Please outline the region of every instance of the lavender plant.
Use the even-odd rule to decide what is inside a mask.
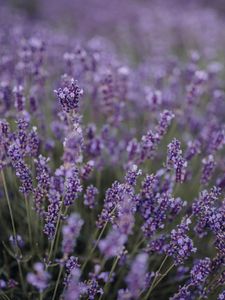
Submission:
[[[224,299],[225,273],[225,165],[224,158],[225,134],[224,49],[225,45],[224,20],[219,0],[207,7],[200,1],[179,1],[91,0],[87,5],[81,0],[73,0],[41,1],[25,6],[22,11],[3,3],[0,12],[0,249],[0,299],[75,300],[79,299],[100,300],[172,299],[177,300]]]

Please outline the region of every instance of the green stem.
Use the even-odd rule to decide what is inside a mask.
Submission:
[[[31,222],[30,206],[29,203],[27,196],[25,196],[25,203],[27,216],[28,224],[28,228],[29,240],[31,249],[32,249],[33,243],[32,237]]]
[[[59,226],[60,227],[56,230],[58,231],[56,238],[55,245],[55,250],[53,254],[54,258],[55,256],[58,248],[60,236],[59,232],[60,234],[61,230],[62,223],[60,221]],[[68,209],[68,207],[66,207],[64,214],[65,215],[67,215]]]
[[[61,265],[60,268],[59,273],[57,279],[57,280],[54,291],[52,299],[53,300],[55,299],[59,283],[63,270],[63,265]]]
[[[96,248],[105,230],[107,226],[108,222],[106,222],[99,235],[97,241],[96,241],[94,246],[91,250],[89,254],[82,267],[81,271],[82,273],[85,268],[92,255]]]
[[[153,290],[162,280],[172,269],[175,265],[176,264],[172,264],[169,268],[160,278],[155,284],[153,287]]]
[[[18,257],[18,255],[20,251],[20,249],[18,245],[17,238],[16,230],[15,225],[12,209],[11,204],[9,197],[7,186],[4,173],[2,169],[1,171],[1,175],[3,183],[5,195],[6,195],[7,205],[8,205],[11,221],[12,227],[14,239],[16,245],[17,251],[16,257]],[[24,293],[25,293],[25,288],[23,276],[21,267],[20,263],[18,259],[16,259],[18,266],[20,279],[22,288]]]
[[[109,275],[108,279],[103,288],[103,293],[104,291],[105,289],[105,293],[106,293],[110,284],[110,280],[115,269],[120,258],[120,256],[117,256],[116,259],[115,259],[110,272]],[[103,298],[104,292],[99,298],[99,300],[101,300]]]
[[[5,193],[6,197],[7,203],[9,210],[11,221],[12,228],[13,232],[13,234],[17,248],[18,248],[17,237],[15,226],[15,222],[14,221],[12,209],[8,193],[8,191],[6,183],[5,176],[3,170],[1,170],[1,175],[3,183]]]
[[[0,290],[0,293],[3,299],[10,300],[10,299],[6,294],[6,293]]]
[[[167,255],[162,262],[159,268],[156,273],[155,277],[146,295],[144,298],[144,300],[146,300],[150,297],[149,296],[154,288],[154,285],[157,279],[158,275],[160,272],[166,261],[168,257]]]

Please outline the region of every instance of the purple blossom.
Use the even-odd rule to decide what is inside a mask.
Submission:
[[[208,258],[204,258],[206,259],[199,260],[194,266],[191,271],[191,278],[192,284],[197,285],[204,283],[204,282],[210,273],[211,271],[211,260]]]
[[[225,291],[221,292],[218,296],[218,300],[224,300],[225,298]]]
[[[80,279],[80,269],[77,267],[75,267],[71,272],[71,279],[65,292],[65,296],[64,294],[65,300],[76,300],[80,299],[80,297],[84,291],[83,292],[83,287],[81,282],[79,281]]]
[[[84,204],[90,208],[92,209],[93,208],[96,206],[96,197],[99,193],[97,188],[92,185],[88,186],[84,195]]]
[[[64,199],[64,203],[67,207],[68,206],[72,205],[77,198],[79,193],[82,191],[82,187],[80,182],[78,169],[75,166],[71,168],[73,169],[69,169],[66,174],[65,191]]]
[[[167,167],[170,169],[172,166],[175,170],[176,174],[176,182],[183,182],[184,180],[187,164],[187,162],[182,156],[181,144],[180,143],[177,139],[173,139],[171,143],[168,146],[167,163]]]
[[[126,243],[127,239],[127,235],[125,234],[123,234],[119,231],[115,229],[113,229],[107,234],[106,238],[99,241],[99,245],[98,245],[101,252],[106,258],[109,258],[119,256],[122,252],[124,248],[124,244]]]
[[[62,230],[63,237],[62,242],[62,252],[64,255],[68,255],[72,253],[76,244],[76,241],[80,234],[81,229],[84,223],[84,222],[79,215],[80,214],[74,213],[70,215],[65,225],[63,225]]]
[[[34,273],[28,273],[27,278],[27,282],[29,283],[39,290],[39,292],[43,292],[48,286],[48,284],[50,277],[49,273],[45,271],[44,266],[42,263],[39,262],[34,264]]]
[[[158,126],[157,124],[156,131],[157,139],[160,141],[166,133],[168,128],[170,125],[172,121],[175,116],[171,111],[165,110],[160,114],[160,118]]]
[[[14,87],[13,91],[15,99],[14,106],[15,104],[16,110],[17,108],[18,112],[20,112],[24,111],[25,107],[25,102],[26,100],[23,93],[24,90],[22,86],[21,85],[19,86]]]
[[[70,284],[72,275],[72,271],[77,268],[77,269],[81,267],[80,266],[78,262],[78,258],[73,256],[70,256],[65,262],[65,269],[66,273],[64,279],[64,285],[67,286]]]
[[[188,161],[192,159],[193,157],[201,152],[201,143],[197,140],[193,140],[195,141],[188,141],[187,148],[185,155],[185,159]]]
[[[11,235],[9,239],[10,243],[14,246],[18,246],[17,245],[21,248],[23,248],[25,244],[25,243],[21,236],[19,235],[18,235],[15,237]]]
[[[50,185],[50,170],[48,165],[49,159],[50,158],[46,158],[41,155],[39,155],[38,159],[35,160],[36,170],[36,174],[37,186],[34,190],[34,202],[36,211],[40,214],[43,214],[44,209],[43,207],[44,203],[44,199],[48,196],[47,195]]]
[[[79,106],[79,102],[80,98],[83,93],[83,90],[78,87],[77,82],[72,78],[67,77],[69,76],[64,75],[63,79],[63,87],[55,91],[57,95],[63,110],[68,113],[72,111],[78,112],[77,111]]]
[[[184,262],[191,254],[192,253],[196,252],[197,249],[193,246],[193,242],[187,235],[187,231],[189,230],[189,226],[191,222],[190,218],[186,218],[182,220],[181,224],[176,227],[178,228],[171,230],[170,242],[166,250],[167,255],[172,256],[174,260],[175,265],[179,265],[184,263]]]
[[[148,263],[147,265],[148,259],[148,255],[145,253],[139,253],[135,258],[132,264],[131,269],[129,273],[126,278],[126,282],[128,287],[128,289],[131,293],[131,294],[134,299],[138,299],[139,295],[141,291],[146,288],[145,284],[145,280],[147,271]]]
[[[203,165],[201,179],[201,183],[204,185],[208,184],[210,179],[211,179],[212,175],[216,165],[215,160],[213,156],[214,155],[209,155],[209,156],[203,159],[202,162]]]

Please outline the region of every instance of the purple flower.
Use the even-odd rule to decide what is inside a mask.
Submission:
[[[19,86],[14,87],[13,91],[15,100],[15,106],[18,111],[19,112],[20,112],[24,111],[25,107],[25,102],[26,100],[23,93],[23,88],[21,85]]]
[[[176,227],[178,228],[171,230],[170,242],[166,250],[167,255],[172,256],[174,260],[175,265],[179,265],[184,263],[184,262],[191,254],[192,253],[196,252],[197,249],[193,246],[193,242],[187,235],[187,231],[189,230],[189,226],[191,222],[190,218],[184,218],[181,223],[181,224]]]
[[[62,233],[63,237],[62,244],[62,252],[64,255],[68,255],[72,253],[76,244],[76,239],[79,237],[81,229],[84,223],[84,222],[79,215],[80,214],[72,213],[67,220],[66,224],[62,226]]]
[[[144,253],[139,253],[135,258],[132,264],[131,269],[127,276],[125,281],[126,281],[128,289],[131,293],[131,294],[134,299],[138,299],[140,293],[145,287],[146,289],[145,282],[148,266],[148,254]]]
[[[7,284],[5,280],[1,279],[0,280],[0,290],[5,289],[7,286]]]
[[[64,278],[64,282],[63,282],[65,286],[68,286],[70,284],[72,275],[72,271],[76,268],[78,269],[80,266],[78,262],[78,258],[73,256],[70,256],[65,262],[65,271],[66,273]]]
[[[55,234],[56,224],[59,217],[60,208],[62,204],[62,201],[61,196],[63,192],[64,176],[65,172],[63,167],[61,167],[56,170],[54,176],[48,179],[51,181],[47,182],[43,181],[42,184],[46,184],[49,185],[49,188],[46,195],[48,198],[48,206],[47,211],[41,210],[41,214],[43,214],[45,221],[44,232],[50,240],[51,238],[52,240]],[[45,167],[48,167],[44,165],[43,165],[44,169],[42,169],[42,176],[47,175]],[[45,192],[43,195],[43,191],[42,189],[40,195],[38,194],[40,197],[45,195]],[[41,180],[45,179],[43,176]],[[45,202],[41,204],[44,206]],[[43,202],[43,197],[42,200]]]
[[[99,228],[103,227],[106,222],[110,222],[114,224],[115,222],[119,207],[122,203],[122,206],[125,198],[125,200],[129,198],[131,199],[132,208],[134,209],[134,207],[136,200],[134,194],[134,192],[133,187],[127,184],[122,184],[116,181],[111,185],[113,186],[106,191],[106,196],[105,196],[103,209],[99,217],[97,224]]]
[[[50,185],[50,170],[48,164],[48,163],[50,159],[46,158],[41,155],[39,155],[38,159],[34,160],[36,167],[36,174],[37,186],[34,190],[34,202],[36,211],[40,214],[43,214],[44,208],[43,209],[44,201],[44,200],[47,196]]]
[[[159,123],[156,128],[156,134],[158,141],[160,141],[166,133],[168,128],[170,125],[172,121],[175,116],[171,111],[165,110],[160,114],[160,118]]]
[[[172,166],[175,170],[176,174],[176,182],[183,182],[184,180],[187,164],[187,162],[182,156],[181,144],[180,143],[177,139],[173,139],[171,143],[168,145],[167,162],[167,167],[170,169]]]
[[[125,178],[125,182],[131,186],[135,186],[136,184],[137,177],[141,175],[142,173],[142,172],[139,168],[138,170],[137,164],[136,166],[135,164],[131,166],[127,172]]]
[[[84,292],[82,284],[80,281],[80,269],[77,267],[75,267],[71,272],[71,279],[65,292],[65,296],[64,294],[65,300],[76,300],[80,299],[80,297]],[[85,291],[86,293],[86,288]]]
[[[78,169],[75,166],[73,167],[67,171],[66,176],[65,188],[64,203],[67,207],[68,206],[72,205],[77,198],[79,193],[82,191],[82,186],[80,182]]]
[[[48,286],[48,282],[50,278],[50,277],[49,273],[45,271],[44,266],[42,263],[38,262],[39,263],[35,263],[34,268],[35,273],[28,273],[27,278],[27,282],[34,286],[36,288],[41,292],[47,288]]]
[[[191,280],[192,284],[197,285],[198,285],[204,282],[210,273],[211,271],[211,260],[208,258],[204,258],[206,259],[199,260],[194,266],[191,271]]]
[[[113,229],[107,234],[106,238],[99,241],[99,245],[98,245],[101,252],[106,258],[109,258],[119,256],[122,252],[124,248],[124,244],[125,244],[127,240],[127,236],[126,234],[122,234],[119,230]]]
[[[21,236],[19,235],[16,236],[16,239],[15,237],[11,235],[9,239],[10,243],[14,246],[18,246],[17,245],[21,248],[23,248],[25,244],[25,243]]]
[[[204,185],[208,184],[210,179],[211,179],[212,175],[216,165],[215,160],[213,156],[214,155],[209,155],[209,156],[203,159],[202,162],[203,165],[201,179],[201,183]]]
[[[79,88],[76,81],[72,78],[70,78],[66,75],[64,75],[63,79],[62,77],[63,83],[63,87],[55,91],[57,95],[63,110],[68,113],[72,111],[73,111],[77,112],[79,105],[79,101],[82,94],[83,96],[83,90]]]
[[[87,162],[81,169],[81,178],[84,180],[90,179],[89,178],[94,169],[95,163],[93,160],[91,160]]]
[[[225,300],[225,291],[224,291],[220,293],[218,297],[218,300]]]
[[[201,143],[197,140],[193,140],[195,141],[188,141],[187,149],[185,155],[185,159],[188,161],[192,159],[193,157],[201,152]]]
[[[96,206],[96,197],[99,193],[97,188],[92,185],[88,186],[84,195],[84,204],[90,208],[92,209],[93,208]]]
[[[178,293],[176,293],[172,298],[171,296],[170,300],[190,300],[195,299],[192,296],[190,291],[189,290],[189,286],[184,285],[183,287],[180,287]]]

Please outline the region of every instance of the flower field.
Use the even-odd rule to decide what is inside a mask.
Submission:
[[[225,79],[225,1],[145,0],[54,0],[41,1],[1,1],[0,15],[0,299],[5,300],[78,300],[181,300],[225,300]]]

